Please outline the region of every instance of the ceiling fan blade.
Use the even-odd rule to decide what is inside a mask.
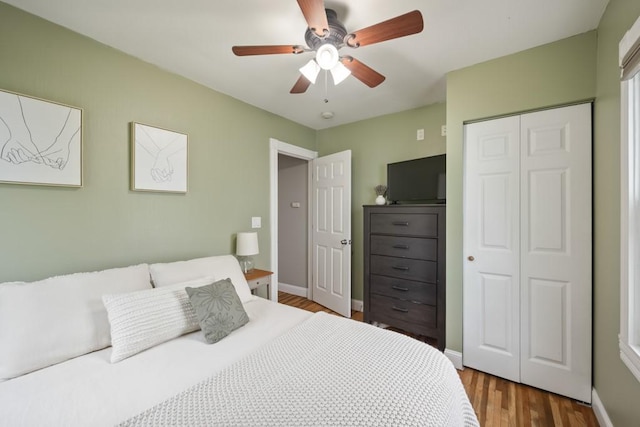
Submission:
[[[323,38],[329,35],[329,26],[323,0],[297,0],[300,8],[304,16],[310,30],[315,33],[318,37]]]
[[[375,87],[382,83],[387,78],[351,56],[345,56],[340,60],[345,67],[350,70],[353,76],[371,88]]]
[[[297,94],[304,93],[308,88],[311,84],[311,83],[304,75],[300,75],[299,79],[297,81],[293,87],[290,92],[292,94]]]
[[[381,42],[418,33],[422,31],[424,27],[423,18],[420,11],[416,10],[408,13],[379,23],[347,35],[344,42],[351,47],[359,47]]]
[[[260,55],[277,54],[298,54],[304,52],[304,47],[297,45],[266,45],[264,46],[233,46],[232,49],[233,53],[238,56]]]

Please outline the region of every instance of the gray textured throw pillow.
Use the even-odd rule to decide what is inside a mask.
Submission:
[[[211,344],[217,342],[235,330],[246,324],[250,320],[243,307],[240,299],[230,279],[224,279],[205,286],[195,288],[187,287],[185,288],[195,312],[207,342]]]

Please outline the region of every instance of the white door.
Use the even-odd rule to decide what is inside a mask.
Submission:
[[[519,267],[520,248],[519,235],[519,188],[520,184],[519,163],[519,145],[520,129],[518,116],[465,126],[464,227],[464,249],[463,326],[464,335],[463,346],[464,365],[514,381],[519,382],[520,374],[519,306],[520,302]]]
[[[591,402],[591,268],[591,208],[591,105],[583,104],[465,126],[465,168],[464,249],[465,260],[463,286],[464,327],[463,356],[465,365],[586,402]]]
[[[573,106],[522,115],[521,127],[521,264],[521,382],[586,402],[591,402],[592,272],[591,104]]]
[[[312,181],[313,206],[312,223],[312,297],[314,301],[346,317],[351,317],[351,150],[314,159]]]

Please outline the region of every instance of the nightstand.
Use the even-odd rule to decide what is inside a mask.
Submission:
[[[250,273],[245,273],[245,277],[251,290],[252,294],[255,294],[255,290],[263,286],[266,286],[267,294],[267,299],[269,299],[269,290],[271,282],[271,277],[274,272],[263,270],[257,269],[253,269]]]

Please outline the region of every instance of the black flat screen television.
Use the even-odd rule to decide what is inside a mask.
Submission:
[[[427,204],[438,203],[446,203],[446,154],[387,164],[387,199],[391,204],[404,203],[423,203]]]

